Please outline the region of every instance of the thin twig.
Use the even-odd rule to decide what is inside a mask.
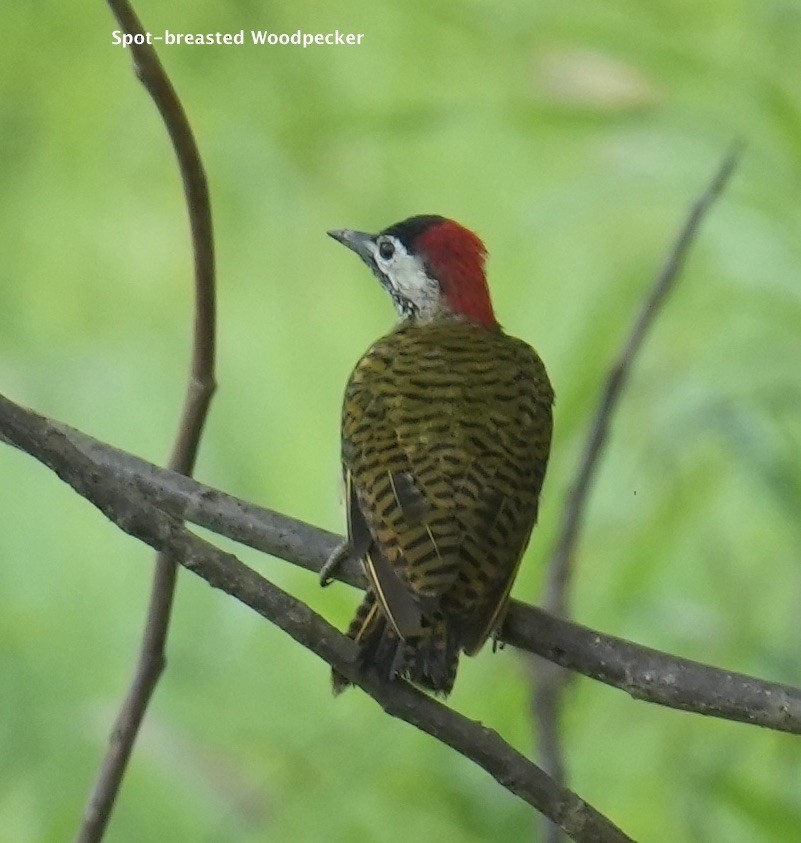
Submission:
[[[195,312],[191,367],[178,431],[169,462],[169,467],[188,476],[193,471],[203,428],[214,389],[215,327],[215,266],[211,212],[206,178],[197,146],[184,109],[154,49],[144,42],[130,47],[135,71],[156,105],[172,142],[182,178],[190,224],[194,263]],[[176,584],[177,562],[161,550],[157,555],[145,626],[135,671],[111,732],[107,750],[85,808],[76,843],[96,843],[102,839],[145,712],[166,663],[165,648]],[[125,33],[136,35],[145,31],[127,0],[108,0],[108,4]]]
[[[357,645],[300,601],[273,585],[232,555],[222,551],[188,531],[181,520],[154,506],[146,492],[130,482],[121,481],[112,473],[96,465],[64,437],[54,432],[49,442],[40,440],[41,431],[26,426],[25,419],[15,412],[17,423],[2,426],[9,440],[28,451],[43,447],[44,460],[123,530],[173,558],[211,584],[246,604],[361,686],[388,714],[406,721],[454,749],[486,770],[506,789],[548,816],[575,840],[588,843],[622,843],[632,840],[609,820],[571,791],[558,787],[541,769],[505,742],[496,732],[458,713],[402,681],[391,681],[359,668]],[[0,409],[8,410],[7,402],[0,402]],[[325,684],[321,682],[321,693],[326,693]]]
[[[738,143],[729,152],[704,192],[695,202],[632,326],[617,358],[609,370],[601,397],[595,413],[576,478],[568,494],[562,514],[562,519],[549,566],[549,579],[545,605],[551,613],[566,617],[569,611],[568,588],[572,575],[574,555],[592,482],[596,473],[599,459],[606,443],[612,418],[623,390],[628,382],[631,370],[648,330],[656,318],[663,303],[676,284],[689,251],[696,239],[701,225],[708,211],[726,186],[739,161],[742,146]]]
[[[630,329],[617,358],[609,370],[590,430],[575,481],[568,492],[556,541],[549,563],[544,608],[554,616],[567,618],[570,613],[570,588],[574,567],[575,550],[583,523],[588,497],[609,432],[611,421],[645,336],[658,315],[661,307],[678,280],[686,258],[708,211],[725,187],[737,165],[741,150],[739,142],[729,152],[709,184],[693,205],[686,220]],[[561,784],[565,783],[565,757],[559,724],[564,691],[570,675],[552,665],[535,662],[532,666],[534,699],[532,703],[537,729],[540,763]],[[563,836],[553,828],[548,831],[548,843],[559,843]]]
[[[258,550],[286,560],[316,574],[341,537],[239,499],[152,464],[20,406],[0,395],[0,439],[34,456],[108,515],[109,506],[102,497],[108,487],[139,495],[151,505],[181,521],[188,521]],[[662,653],[552,616],[538,608],[512,601],[499,637],[511,645],[626,692],[634,698],[674,708],[746,723],[801,735],[801,689],[732,672]],[[347,560],[338,574],[342,581],[364,588],[363,574],[356,563]]]

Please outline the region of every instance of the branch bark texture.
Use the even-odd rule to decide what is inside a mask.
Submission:
[[[544,814],[578,843],[630,843],[631,838],[575,793],[559,786],[531,761],[506,743],[496,732],[460,714],[402,681],[390,681],[359,667],[357,646],[303,603],[260,576],[234,556],[219,549],[190,532],[179,518],[155,505],[147,492],[147,484],[138,484],[134,476],[120,477],[75,444],[67,429],[54,427],[49,421],[0,398],[0,424],[5,440],[37,456],[120,528],[178,562],[208,582],[246,604],[345,675],[377,701],[387,713],[413,725],[461,753],[491,774],[502,786]],[[193,481],[165,472],[166,477],[184,485]],[[201,489],[200,498],[210,497]]]
[[[105,501],[111,490],[119,489],[180,521],[187,521],[316,573],[341,539],[337,535],[235,497],[155,465],[20,406],[0,395],[0,438],[38,459],[125,530]],[[512,600],[499,639],[559,665],[622,690],[637,699],[689,711],[801,735],[801,689],[740,674],[670,655],[554,617],[535,607]],[[356,587],[365,587],[359,566],[346,562],[338,573],[338,579]]]

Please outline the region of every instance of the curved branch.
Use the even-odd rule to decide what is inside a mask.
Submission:
[[[239,499],[152,464],[20,406],[0,395],[0,437],[43,462],[77,491],[115,520],[104,502],[105,487],[116,488],[147,500],[150,505],[182,521],[187,521],[316,573],[340,539],[334,534]],[[801,735],[801,689],[732,672],[673,656],[554,617],[535,607],[512,601],[498,638],[559,665],[622,690],[639,700]],[[348,561],[337,574],[342,581],[363,588],[363,577],[358,565]]]
[[[204,424],[214,390],[215,330],[215,268],[211,209],[206,178],[199,152],[184,109],[154,49],[147,42],[130,47],[136,73],[156,105],[172,142],[182,179],[190,224],[194,264],[195,314],[190,374],[177,434],[169,462],[170,469],[189,475],[193,471]],[[95,843],[102,839],[145,712],[166,663],[165,649],[176,585],[177,562],[160,551],[156,557],[146,621],[135,671],[111,732],[108,747],[85,808],[76,843]],[[143,34],[144,28],[127,0],[108,0],[108,5],[127,34]]]

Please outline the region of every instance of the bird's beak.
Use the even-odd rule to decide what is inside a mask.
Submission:
[[[341,243],[355,252],[367,263],[372,266],[374,262],[373,253],[371,247],[374,242],[374,236],[368,233],[352,230],[331,230],[327,232],[329,236]]]

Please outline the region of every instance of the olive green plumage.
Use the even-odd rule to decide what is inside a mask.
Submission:
[[[361,644],[363,661],[390,677],[400,676],[445,695],[452,689],[460,651],[475,654],[500,623],[517,569],[534,525],[550,450],[553,392],[541,359],[529,346],[499,330],[452,317],[421,324],[406,322],[374,344],[356,365],[346,389],[342,422],[342,462],[347,491],[349,552],[364,560],[370,587],[347,634]],[[349,683],[334,671],[333,684],[337,692]]]

